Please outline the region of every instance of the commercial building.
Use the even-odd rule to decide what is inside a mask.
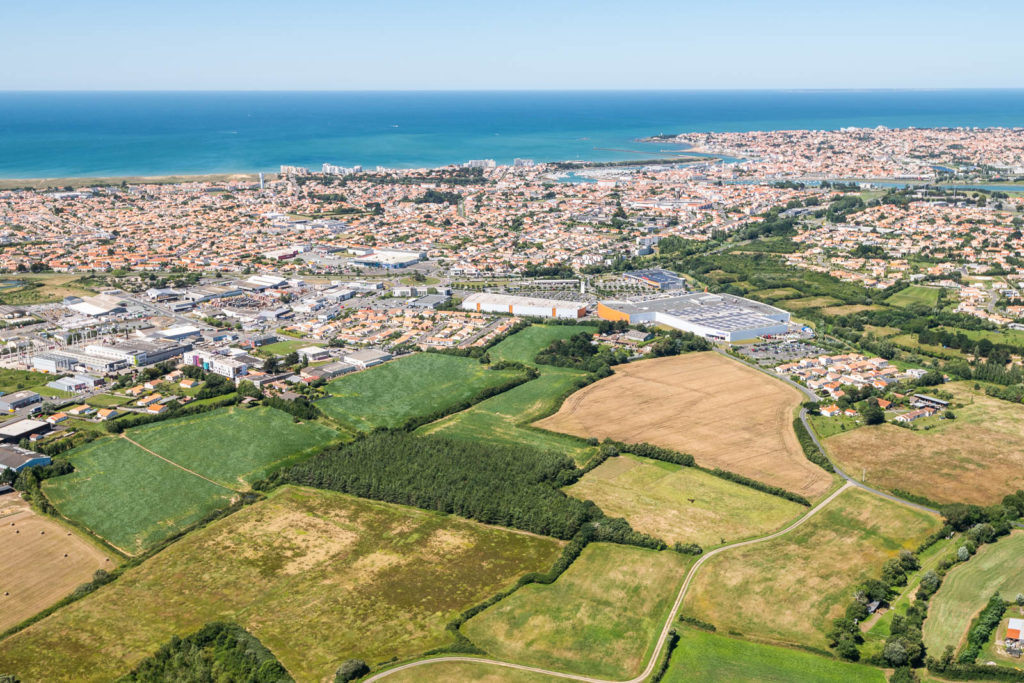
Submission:
[[[88,390],[102,383],[100,379],[87,375],[76,375],[62,378],[49,382],[46,386],[53,389],[69,392],[79,392]]]
[[[12,412],[31,405],[42,402],[42,397],[36,392],[29,390],[23,390],[12,393],[0,397],[0,412]]]
[[[371,268],[398,269],[407,267],[416,264],[424,258],[424,254],[420,252],[387,251],[381,250],[349,260],[352,265]]]
[[[122,359],[106,358],[69,350],[61,350],[41,353],[33,356],[30,361],[34,370],[54,374],[74,371],[80,368],[93,372],[104,373],[112,372],[126,366],[127,362]]]
[[[660,290],[668,290],[685,289],[686,284],[684,280],[674,273],[665,269],[655,268],[623,272],[623,277],[630,280],[634,280],[653,288]]]
[[[9,443],[16,443],[35,434],[45,433],[51,429],[51,425],[45,421],[30,419],[21,419],[8,422],[0,426],[0,440]]]
[[[11,445],[0,445],[0,470],[9,469],[20,473],[24,468],[35,466],[43,466],[51,464],[51,457],[36,452]]]
[[[199,367],[208,372],[212,372],[232,379],[247,374],[248,364],[239,360],[204,350],[193,350],[185,353],[183,357],[183,363]]]
[[[76,297],[68,303],[68,308],[78,313],[94,317],[126,312],[126,307],[124,301],[115,296],[100,294],[100,295],[84,297],[80,299]]]
[[[391,359],[392,354],[376,349],[361,349],[359,350],[346,352],[343,358],[344,362],[363,369],[380,364]]]
[[[714,341],[732,342],[753,339],[765,335],[784,334],[789,330],[790,312],[734,295],[722,294],[696,293],[692,294],[644,301],[609,301],[598,304],[598,315],[603,319],[613,321],[623,320],[633,324],[647,323],[663,325],[698,335]]]
[[[588,305],[584,302],[562,301],[563,300],[487,293],[471,294],[462,301],[461,308],[470,311],[494,313],[506,313],[519,316],[563,318],[567,319],[580,318],[586,315]]]

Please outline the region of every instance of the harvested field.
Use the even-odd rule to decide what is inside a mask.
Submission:
[[[0,671],[15,671],[22,681],[113,681],[174,636],[189,635],[211,620],[237,622],[270,649],[297,681],[329,680],[340,663],[353,656],[372,663],[411,656],[453,642],[444,625],[458,613],[513,584],[526,571],[546,571],[560,554],[560,544],[550,539],[490,527],[446,515],[327,492],[288,486],[276,490],[266,499],[196,531],[121,576],[117,581],[70,605],[0,643]]]
[[[609,459],[564,491],[569,495],[597,503],[608,516],[625,518],[635,529],[658,537],[669,543],[698,543],[706,548],[720,543],[768,533],[807,511],[803,506],[712,475],[698,469],[627,455]]]
[[[832,476],[806,459],[792,429],[794,410],[802,401],[802,393],[780,381],[712,351],[636,362],[615,368],[615,374],[570,395],[557,413],[534,424],[538,427],[583,437],[610,438],[629,443],[646,442],[693,454],[700,465],[725,469],[786,489],[812,499],[823,495],[831,487]]]
[[[735,632],[758,641],[799,644],[825,649],[831,620],[842,614],[856,584],[870,577],[878,577],[883,563],[903,549],[913,550],[926,537],[942,526],[940,518],[850,487],[800,527],[776,539],[727,551],[710,559],[696,575],[684,601],[682,613],[714,624],[721,633]]]
[[[48,517],[37,514],[14,493],[0,497],[0,632],[11,627],[55,603],[69,594],[78,586],[91,580],[94,572],[99,569],[112,570],[116,565],[116,557],[110,557],[97,546]]]
[[[971,383],[960,382],[944,385],[943,389],[954,393],[954,403],[963,403],[963,408],[955,408],[956,420],[940,420],[933,429],[914,431],[888,424],[849,431],[826,438],[824,444],[830,456],[847,472],[866,472],[866,484],[887,489],[900,489],[926,497],[940,503],[963,502],[987,505],[999,502],[1003,496],[1024,487],[1024,406],[993,398],[973,389]]]
[[[462,630],[476,644],[498,659],[563,671],[620,679],[636,675],[643,669],[689,566],[696,559],[670,551],[657,551],[604,543],[594,543],[587,546],[576,561],[551,585],[527,585],[466,622]]]

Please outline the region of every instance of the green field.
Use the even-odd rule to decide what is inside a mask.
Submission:
[[[843,302],[831,296],[815,296],[793,299],[789,299],[778,302],[779,306],[789,310],[796,310],[808,308],[820,308],[838,305]]]
[[[593,335],[598,329],[594,326],[544,325],[533,325],[507,337],[490,349],[489,354],[494,360],[506,360],[520,362],[526,364],[534,364],[534,359],[537,353],[549,346],[555,341],[567,338],[583,332]]]
[[[823,439],[838,434],[855,429],[864,423],[859,418],[849,417],[842,415],[831,417],[818,415],[816,416],[808,416],[809,421],[813,427],[816,434]]]
[[[315,340],[300,339],[300,340],[289,339],[289,340],[280,341],[262,346],[257,349],[257,353],[261,356],[268,357],[274,355],[286,355],[299,349],[317,345]]]
[[[119,549],[134,554],[207,516],[215,510],[228,504],[235,492],[203,480],[153,456],[124,439],[108,437],[80,446],[67,454],[76,472],[44,481],[43,490],[50,501],[63,515],[84,525]]]
[[[965,634],[972,619],[985,605],[993,594],[999,591],[1004,599],[1013,601],[1016,595],[1024,590],[1024,532],[1016,531],[993,544],[985,545],[966,563],[958,564],[948,572],[939,590],[932,599],[924,629],[924,641],[928,651],[937,655],[942,653],[947,645],[959,646],[961,637]]]
[[[268,467],[285,457],[325,444],[338,436],[334,430],[317,423],[295,423],[292,416],[275,409],[260,406],[251,408],[232,407],[129,429],[128,436],[140,445],[229,488],[242,488],[265,475]]]
[[[369,431],[381,427],[397,427],[410,418],[442,411],[469,400],[484,390],[501,385],[520,374],[512,370],[492,370],[475,359],[432,353],[419,353],[334,380],[325,387],[330,396],[316,403],[324,412],[344,425],[358,431]]]
[[[269,466],[303,451],[332,440],[337,433],[319,424],[296,424],[288,414],[270,408],[260,407],[246,409],[235,407],[128,429],[123,437],[105,437],[70,451],[67,456],[75,467],[74,473],[45,481],[44,492],[63,515],[80,522],[117,547],[129,553],[138,553],[224,506],[242,489],[263,475]],[[146,448],[181,466],[177,467],[146,451]]]
[[[439,435],[501,444],[514,443],[528,444],[537,448],[565,453],[581,464],[591,457],[594,449],[580,440],[570,436],[530,427],[530,423],[554,411],[562,398],[576,387],[576,382],[583,375],[576,371],[544,366],[539,377],[480,403],[467,410],[421,428],[418,433]]]
[[[880,669],[830,658],[794,649],[756,643],[692,629],[683,628],[664,680],[668,683],[728,681],[732,683],[756,683],[776,681],[782,683],[884,683],[885,677]]]
[[[98,408],[115,407],[124,405],[133,401],[132,397],[122,396],[111,394],[97,394],[84,401],[89,405]]]
[[[402,671],[387,677],[388,683],[422,683],[426,681],[438,681],[466,683],[550,683],[552,678],[546,675],[480,662],[449,662],[443,661]]]
[[[807,510],[803,506],[712,475],[697,469],[628,455],[609,459],[566,490],[567,494],[597,503],[610,517],[623,517],[636,529],[662,539],[668,543],[697,543],[707,548],[721,543],[764,534],[779,528],[787,521],[797,518]]]
[[[527,585],[468,621],[462,631],[475,643],[495,658],[567,672],[622,678],[639,674],[648,659],[692,558],[669,551],[659,552],[632,547],[602,543],[588,545],[578,559],[551,585]]]
[[[374,665],[395,657],[404,659],[453,642],[444,625],[458,613],[512,584],[522,573],[547,570],[561,551],[554,540],[504,530],[430,512],[303,488],[283,487],[269,497],[187,536],[111,584],[0,643],[0,671],[17,673],[22,681],[107,681],[117,678],[172,637],[193,633],[210,620],[237,622],[267,646],[298,681],[326,680],[345,659],[360,658]]]
[[[967,330],[945,326],[937,328],[940,330],[956,334],[963,334],[972,340],[977,340],[985,338],[996,344],[1007,344],[1019,346],[1024,346],[1024,331],[1020,330],[1005,329],[997,330]]]
[[[886,301],[887,304],[894,306],[906,306],[914,304],[922,304],[929,307],[934,307],[938,302],[940,290],[936,288],[912,285],[890,296]]]
[[[938,518],[857,489],[848,489],[793,532],[770,541],[726,551],[710,559],[695,576],[683,606],[683,612],[711,623],[724,632],[732,631],[763,641],[800,644],[823,648],[827,646],[826,634],[832,619],[842,614],[857,583],[878,575],[884,562],[903,549],[913,550],[925,537],[942,526]]]
[[[55,376],[37,372],[16,370],[5,368],[0,368],[0,392],[7,393],[12,393],[24,389],[31,389],[37,391],[47,383],[53,380]]]

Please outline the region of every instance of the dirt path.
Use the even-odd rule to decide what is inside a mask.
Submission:
[[[240,492],[210,479],[167,458],[143,446],[126,435],[124,432],[120,436],[137,447],[146,452],[178,468],[210,483],[234,493],[240,493]]]
[[[801,526],[847,489],[855,485],[848,480],[839,488],[786,528],[764,536],[735,543],[715,549],[701,556],[688,572],[662,630],[653,653],[644,671],[636,677],[622,683],[641,683],[652,674],[667,641],[670,631],[675,624],[678,613],[690,585],[699,568],[712,557],[732,549],[760,543],[775,539],[788,533]],[[369,683],[380,680],[394,673],[439,662],[471,662],[487,664],[587,683],[620,683],[616,681],[550,670],[507,662],[476,657],[458,656],[449,656],[411,662],[385,671],[365,679],[365,683]]]

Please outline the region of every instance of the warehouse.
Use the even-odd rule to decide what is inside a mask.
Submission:
[[[571,319],[581,318],[587,314],[587,304],[583,302],[564,301],[560,300],[487,293],[479,293],[468,296],[461,304],[462,310],[493,313],[506,313],[518,316],[533,317],[545,317]]]
[[[41,434],[49,431],[51,426],[48,422],[30,419],[20,419],[11,421],[0,426],[0,440],[10,443],[19,443],[22,439],[26,439],[35,434]]]
[[[788,331],[790,316],[789,312],[751,300],[727,294],[697,293],[693,294],[643,301],[602,302],[598,306],[598,314],[602,319],[614,321],[624,320],[632,324],[653,323],[692,333],[714,341],[733,342],[754,339],[761,336],[783,334]]]
[[[0,397],[0,412],[12,412],[42,401],[40,394],[29,390],[23,390],[12,393]]]
[[[9,469],[19,473],[27,467],[39,466],[43,466],[51,464],[51,457],[36,452],[11,445],[0,445],[0,470]]]
[[[343,358],[344,362],[352,365],[361,369],[365,369],[382,363],[392,359],[392,354],[378,349],[361,349],[358,350],[346,352]]]
[[[665,269],[656,268],[631,271],[627,271],[623,273],[623,278],[637,281],[650,287],[660,290],[664,290],[685,289],[686,284],[684,280],[674,273]]]

